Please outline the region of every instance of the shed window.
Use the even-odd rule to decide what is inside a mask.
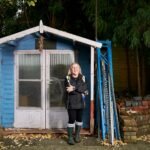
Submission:
[[[73,62],[74,62],[74,52],[69,50],[62,50],[64,51],[56,50],[46,50],[41,53],[38,51],[23,51],[19,50],[21,51],[16,52],[16,94],[17,106],[22,107],[31,107],[44,108],[45,103],[46,104],[46,108],[55,107],[64,107],[65,93],[64,83],[64,79],[67,73],[69,65]]]
[[[18,74],[19,80],[19,85],[18,83],[19,89],[19,106],[28,107],[41,107],[41,70],[40,59],[40,55],[38,54],[20,54],[18,55],[19,57],[18,61],[19,65],[19,76]]]
[[[49,97],[50,107],[60,107],[64,106],[64,102],[66,97],[65,96],[64,79],[66,75],[70,64],[74,61],[74,57],[73,53],[63,53],[63,50],[61,54],[60,52],[58,53],[50,54],[49,61],[49,77],[50,81],[49,88]]]

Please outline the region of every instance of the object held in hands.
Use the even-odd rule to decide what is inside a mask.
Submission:
[[[66,88],[66,89],[69,94],[71,92],[74,91],[75,87],[71,85]]]

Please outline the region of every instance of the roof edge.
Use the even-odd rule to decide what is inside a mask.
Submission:
[[[56,29],[46,26],[44,26],[44,31],[47,31],[51,33],[59,36],[64,37],[68,39],[70,39],[74,41],[78,41],[78,42],[82,43],[95,47],[101,48],[102,47],[102,43],[97,42],[83,37],[72,34],[67,32]]]
[[[39,26],[38,26],[31,28],[17,33],[1,38],[0,39],[0,44],[10,41],[14,40],[18,38],[24,37],[25,36],[39,31]]]
[[[97,48],[101,48],[102,47],[102,43],[91,40],[77,35],[72,34],[67,32],[52,28],[53,27],[50,27],[43,25],[41,21],[40,20],[40,25],[26,30],[10,35],[2,38],[0,38],[0,44],[5,43],[9,41],[11,41],[25,36],[33,33],[38,32],[42,33],[44,32],[48,32],[52,34],[57,35],[61,37],[62,37],[73,40],[74,41],[75,41],[86,44],[90,46],[92,46],[96,48],[97,46]]]

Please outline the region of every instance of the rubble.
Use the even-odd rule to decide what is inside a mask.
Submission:
[[[35,140],[37,142],[39,142],[46,139],[51,139],[52,135],[51,137],[51,134],[12,134],[10,135],[4,136],[2,141],[1,139],[2,142],[0,142],[0,150],[16,149],[16,147],[19,148],[23,147],[21,146],[25,146],[27,147],[31,145],[34,145]]]
[[[106,146],[108,146],[113,147],[111,146],[116,147],[127,145],[127,143],[122,142],[124,141],[118,140],[114,140],[114,144],[112,145],[113,144],[109,144],[111,143],[107,140],[103,141],[101,141],[101,145]]]
[[[137,138],[137,141],[144,141],[150,143],[150,134],[148,135],[144,135]]]
[[[150,132],[150,96],[147,96],[143,98],[141,97],[135,97],[128,99],[130,98],[124,98],[118,99],[117,104],[117,106],[119,114],[119,120],[120,124],[121,134],[122,137],[124,142],[135,142],[137,141],[139,136],[141,136],[148,135]]]

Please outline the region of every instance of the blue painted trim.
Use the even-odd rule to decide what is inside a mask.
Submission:
[[[102,137],[103,141],[106,137],[105,134],[106,133],[105,124],[104,110],[103,106],[104,106],[103,102],[103,98],[102,85],[101,70],[101,66],[100,62],[101,56],[101,52],[99,48],[95,49],[97,50],[97,61],[98,59],[97,64],[97,70],[98,68],[97,72],[97,76],[100,78],[97,78],[98,87],[98,91],[100,92],[96,93],[99,95],[97,97],[101,98],[96,100],[100,101],[97,103],[100,105],[101,113],[100,111],[101,119],[101,123]],[[98,117],[100,117],[99,115]],[[100,134],[99,132],[98,134]]]

